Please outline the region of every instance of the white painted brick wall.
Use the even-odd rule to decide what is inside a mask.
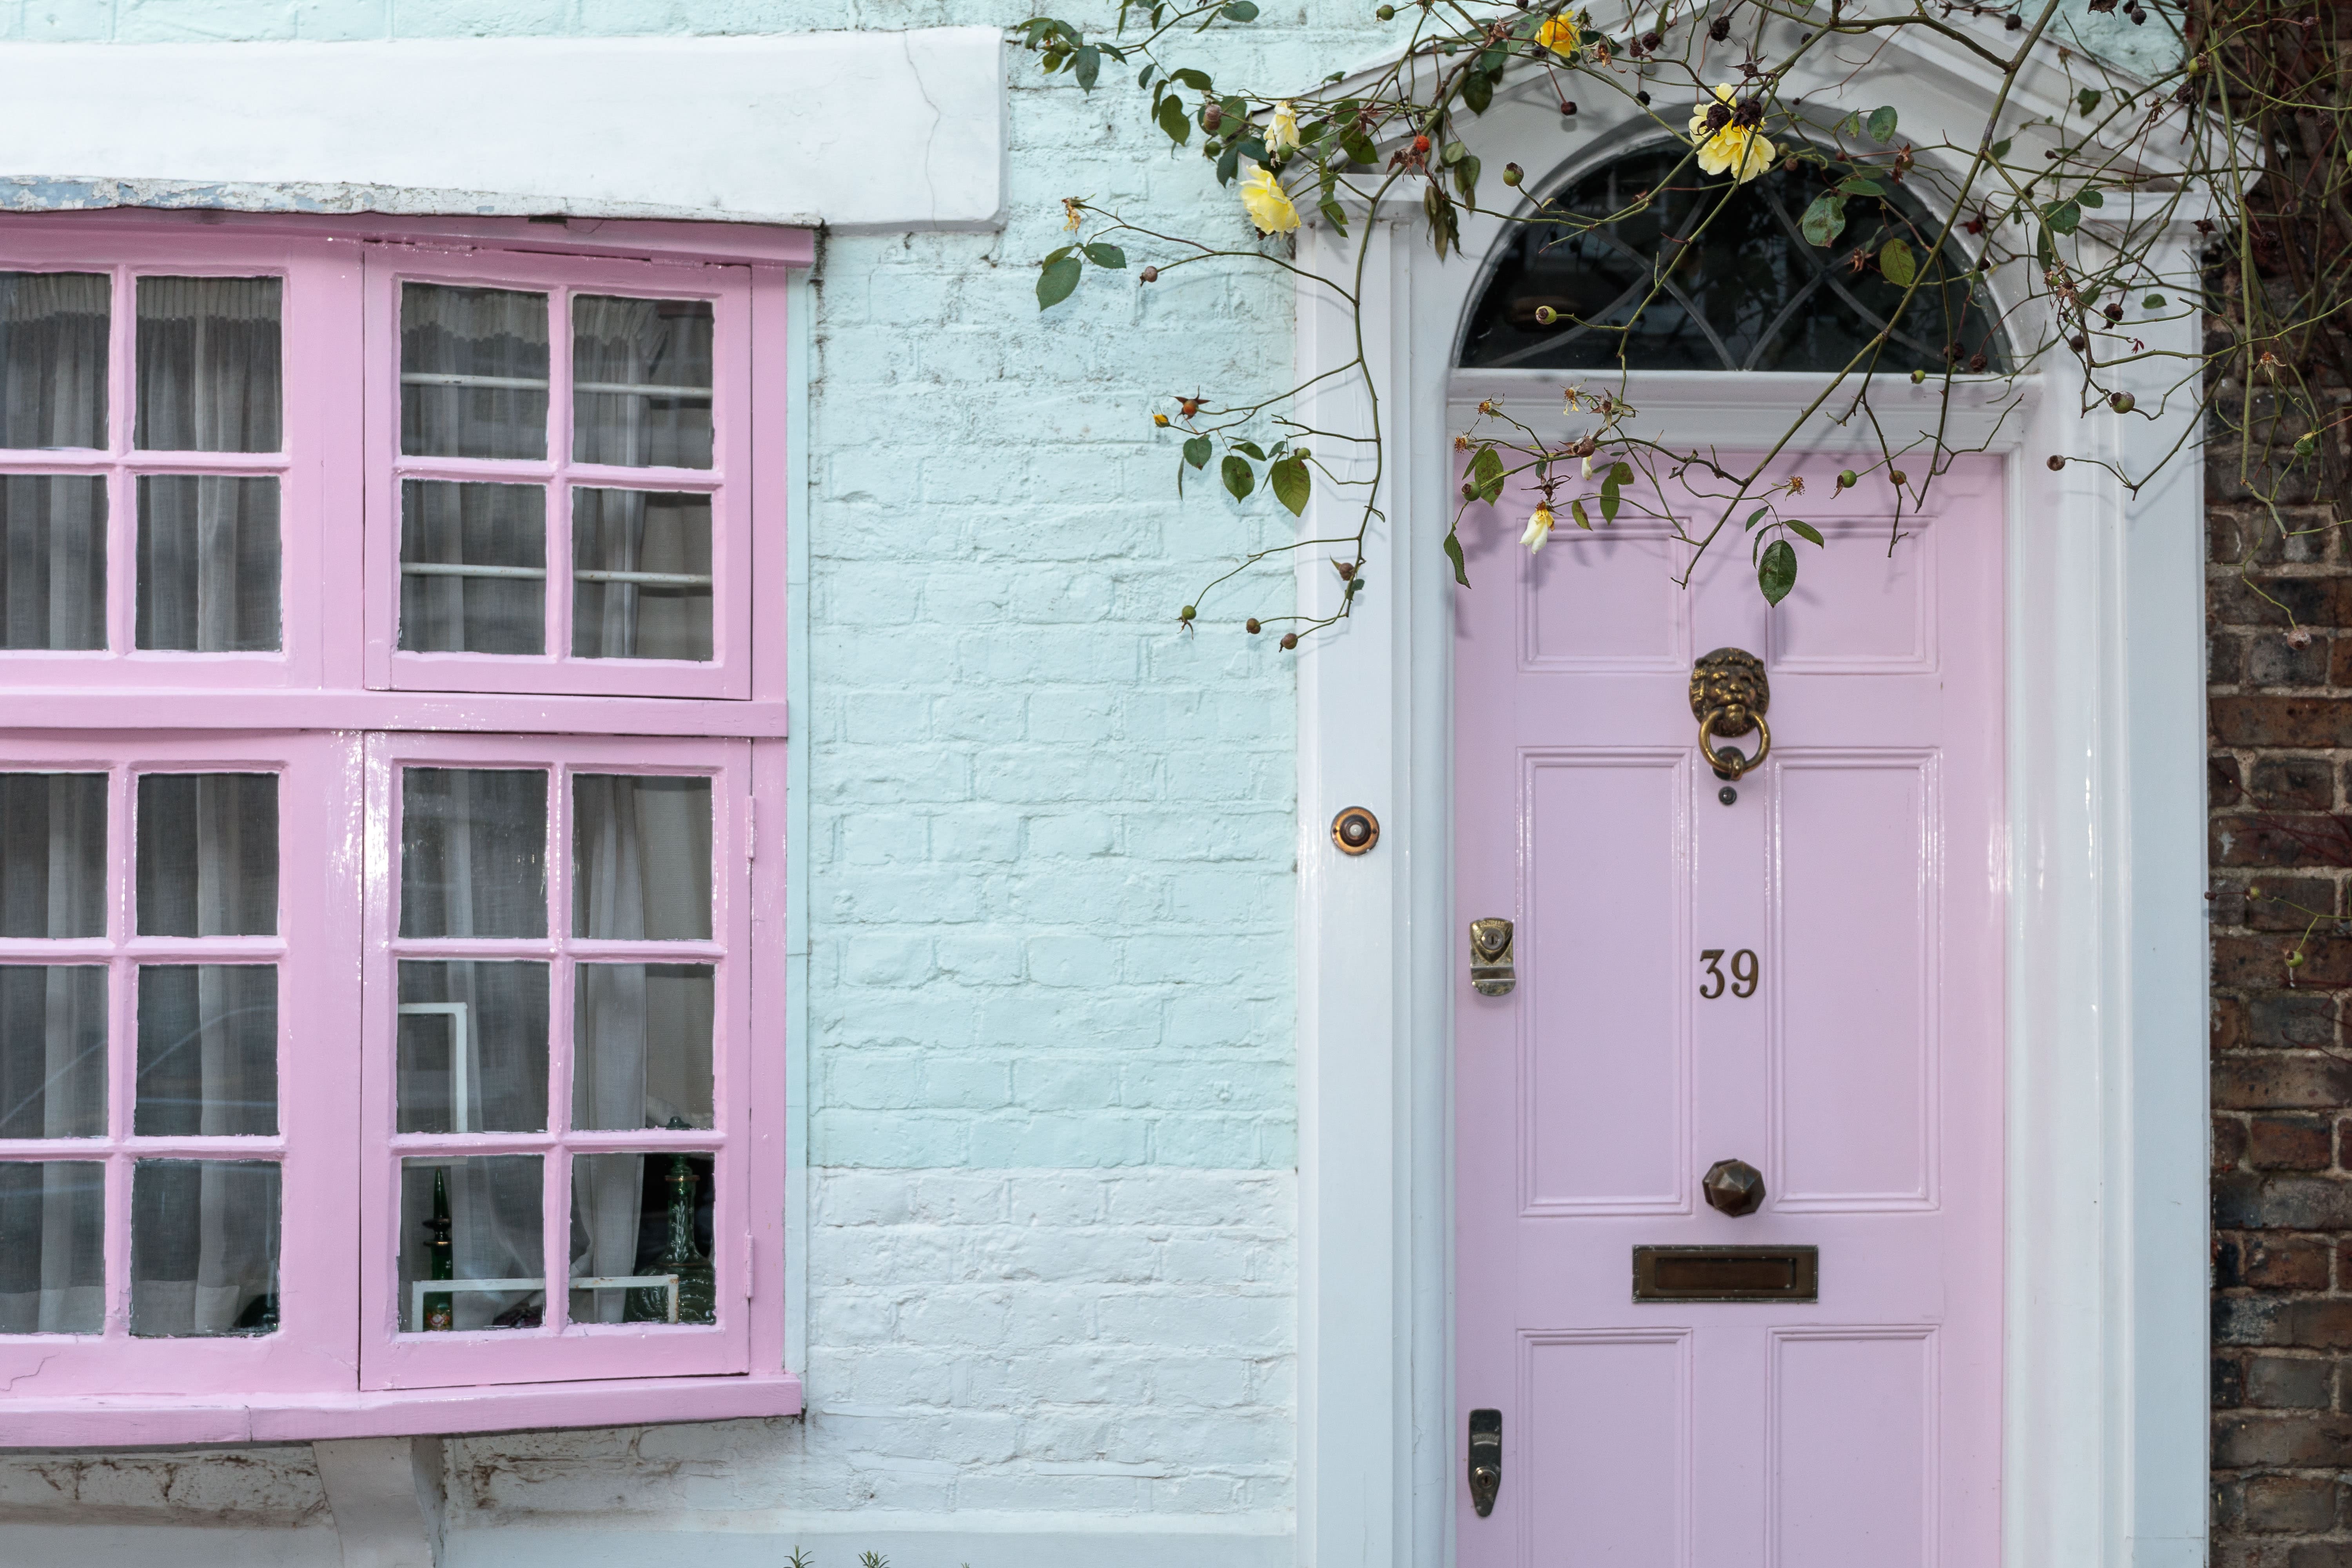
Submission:
[[[1295,1429],[1292,682],[1287,658],[1230,629],[1246,613],[1288,603],[1285,572],[1210,606],[1204,633],[1179,630],[1175,607],[1238,550],[1285,536],[1266,500],[1236,509],[1208,483],[1174,497],[1175,442],[1148,426],[1171,394],[1262,394],[1288,363],[1288,302],[1271,280],[1201,268],[1141,290],[1132,275],[1091,277],[1075,301],[1041,319],[1031,296],[1036,258],[1061,241],[1058,197],[1082,195],[1179,227],[1244,237],[1234,198],[1136,114],[1131,69],[1090,99],[1015,57],[1010,226],[1003,235],[828,238],[818,271],[813,445],[813,704],[794,740],[811,750],[811,963],[813,1200],[807,1421],[494,1436],[448,1446],[453,1527],[695,1524],[786,1537],[829,1514],[860,1529],[919,1517],[1285,1521],[1292,1506]],[[0,36],[100,38],[631,34],[1019,22],[1013,0],[25,0],[0,12]],[[54,1521],[98,1498],[139,1518],[315,1522],[319,1491],[303,1448],[222,1457],[0,1461],[0,1511]],[[1209,49],[1263,79],[1305,79],[1377,48],[1365,4],[1309,0]],[[1062,13],[1099,26],[1102,5]]]

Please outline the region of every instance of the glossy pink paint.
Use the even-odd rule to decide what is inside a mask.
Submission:
[[[1456,913],[1517,921],[1517,992],[1481,998],[1456,968],[1457,1445],[1471,1408],[1504,1412],[1504,1484],[1491,1518],[1459,1499],[1458,1556],[1466,1568],[1543,1563],[1990,1568],[1999,1560],[2003,1066],[2000,467],[1961,459],[1889,551],[1892,507],[1832,487],[1832,462],[1798,464],[1814,500],[1790,504],[1831,536],[1826,552],[1800,542],[1801,585],[1777,610],[1763,605],[1736,528],[1685,592],[1672,581],[1687,550],[1633,510],[1590,534],[1565,526],[1532,558],[1516,541],[1536,497],[1519,489],[1465,526],[1482,612],[1461,616],[1456,647]],[[1818,1302],[1634,1302],[1630,1284],[1636,1245],[1811,1245],[1821,1248]],[[1694,658],[1729,645],[1768,660],[1772,754],[1725,805],[1699,752],[1687,689]],[[1760,1212],[1735,1219],[1706,1206],[1697,1178],[1728,1157],[1758,1166],[1770,1194]],[[1752,996],[1710,976],[1706,951],[1727,972],[1744,949],[1759,956]]]
[[[0,963],[80,956],[114,967],[112,1130],[105,1139],[0,1142],[0,1160],[89,1155],[110,1163],[108,1316],[101,1336],[0,1335],[0,1446],[121,1445],[274,1440],[790,1414],[801,1408],[799,1380],[782,1370],[784,650],[788,271],[814,256],[808,234],[746,226],[499,219],[388,220],[114,211],[0,219],[0,269],[105,270],[117,279],[108,451],[0,453],[0,472],[101,472],[111,487],[107,653],[0,653],[10,728],[0,731],[0,770],[110,772],[116,890],[110,936],[85,942],[0,942]],[[724,1152],[719,1207],[719,1321],[712,1329],[565,1328],[559,1300],[544,1332],[425,1337],[397,1334],[386,1289],[390,1131],[389,768],[424,755],[712,776],[714,783],[714,938],[702,955],[721,966],[719,1125],[695,1146]],[[396,345],[383,338],[395,279],[407,275],[713,299],[719,321],[719,465],[710,471],[613,470],[621,483],[720,491],[714,663],[620,669],[620,661],[415,661],[390,656],[386,614],[397,589]],[[142,1154],[216,1149],[281,1160],[286,1173],[279,1331],[260,1338],[132,1340],[126,1331],[128,1163]],[[153,454],[130,447],[131,277],[141,272],[283,277],[286,449],[277,454]],[[147,1140],[128,1135],[131,961],[191,950],[281,964],[278,1138]],[[281,479],[284,648],[272,655],[129,653],[135,475],[157,472],[272,474]],[[277,938],[152,939],[128,935],[130,780],[157,770],[271,770],[281,776],[281,910]],[[616,1139],[554,1131],[543,1144]]]

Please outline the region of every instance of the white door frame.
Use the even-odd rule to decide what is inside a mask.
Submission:
[[[2190,1568],[2206,1561],[2208,1275],[2202,470],[2189,404],[2153,373],[2136,396],[2158,420],[2080,415],[2078,373],[2061,358],[2031,382],[1960,398],[1957,440],[2007,454],[2006,863],[1986,870],[2007,880],[2007,1088],[2003,1538],[2005,1568]],[[1559,373],[1450,373],[1456,337],[1485,269],[1458,258],[1440,263],[1415,226],[1416,189],[1375,217],[1362,283],[1364,340],[1389,443],[1364,591],[1350,619],[1299,652],[1299,892],[1300,1296],[1299,1562],[1318,1568],[1429,1568],[1452,1562],[1459,1446],[1452,1388],[1450,1006],[1464,941],[1451,872],[1451,615],[1502,607],[1499,587],[1458,591],[1437,545],[1454,509],[1449,442],[1480,396],[1507,395],[1516,416],[1562,431]],[[1642,376],[1630,392],[1646,424],[1670,439],[1731,447],[1771,438],[1788,416],[1790,378],[1700,373]],[[1588,166],[1611,146],[1610,128],[1565,138],[1555,109],[1507,93],[1477,126],[1484,165]],[[1948,61],[1913,59],[1900,74],[1904,121],[1957,134],[1985,85]],[[1311,284],[1298,297],[1298,370],[1310,376],[1354,356],[1353,322]],[[2053,451],[2144,468],[2186,434],[2189,450],[2136,496],[2091,461],[2047,470]],[[1337,609],[1336,548],[1304,552],[1296,575],[1302,612]],[[1371,854],[1342,857],[1328,836],[1335,812],[1369,805],[1383,826]],[[1303,416],[1323,429],[1360,428],[1361,395],[1341,377]],[[1353,533],[1346,501],[1321,492],[1306,517],[1307,537]],[[1932,413],[1933,392],[1888,378],[1880,408]],[[2150,344],[2195,353],[2202,325],[2193,318],[2149,330]],[[2182,214],[2163,269],[2187,278],[2196,242]],[[1466,255],[1487,255],[1503,225],[1483,215],[1464,224]],[[2021,83],[2019,116],[2046,113],[2065,84]],[[1301,259],[1331,268],[1348,246],[1310,229]],[[1824,422],[1820,446],[1864,444]],[[2014,321],[2015,338],[2032,342],[2045,323]]]

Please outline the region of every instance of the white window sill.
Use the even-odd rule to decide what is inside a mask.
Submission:
[[[314,1394],[164,1396],[101,1395],[0,1401],[0,1447],[152,1447],[460,1434],[505,1430],[675,1423],[797,1415],[803,1409],[800,1379],[782,1373],[759,1377],[722,1376],[599,1381],[501,1387],[469,1387]]]

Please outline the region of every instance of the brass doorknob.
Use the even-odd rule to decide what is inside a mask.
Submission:
[[[1707,1203],[1720,1213],[1735,1217],[1745,1215],[1759,1208],[1767,1194],[1762,1174],[1753,1166],[1737,1159],[1716,1162],[1706,1172],[1700,1184]]]

